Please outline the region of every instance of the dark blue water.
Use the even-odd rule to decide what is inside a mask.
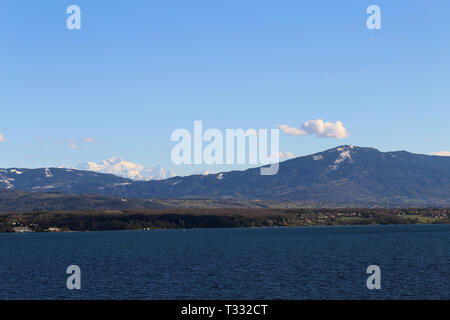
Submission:
[[[245,299],[450,299],[450,225],[406,225],[396,226],[310,227],[250,229],[210,229],[68,233],[0,234],[0,299]],[[381,267],[381,290],[368,290],[366,286],[366,268],[373,263]],[[66,285],[66,268],[73,263],[81,268],[81,290],[67,290]]]

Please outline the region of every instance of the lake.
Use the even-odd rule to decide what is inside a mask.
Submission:
[[[450,299],[450,225],[389,225],[382,226],[310,227],[272,228],[169,230],[54,233],[0,234],[0,299]],[[81,270],[81,290],[68,290],[66,286],[67,277],[66,270],[69,265],[78,265]],[[369,290],[366,286],[367,275],[366,270],[369,265],[378,265],[381,270],[381,290]]]

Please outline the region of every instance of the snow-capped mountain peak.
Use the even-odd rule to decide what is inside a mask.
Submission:
[[[146,181],[151,180],[161,180],[176,176],[171,172],[166,170],[160,166],[145,167],[144,165],[127,161],[122,158],[117,156],[114,156],[109,159],[98,162],[93,162],[89,161],[79,165],[76,169],[112,174],[134,180],[142,180]]]

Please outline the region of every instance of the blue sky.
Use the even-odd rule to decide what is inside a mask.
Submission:
[[[383,151],[402,150],[425,154],[450,149],[448,124],[450,117],[450,30],[448,18],[450,2],[446,0],[426,1],[365,1],[361,0],[333,1],[203,0],[181,1],[3,0],[0,12],[0,103],[2,118],[0,129],[5,141],[0,142],[0,167],[44,167],[64,165],[73,166],[86,161],[99,161],[115,155],[149,166],[158,164],[173,170],[169,152],[176,143],[170,141],[171,132],[178,128],[193,129],[193,120],[202,120],[205,128],[274,128],[281,123],[298,128],[304,122],[320,118],[330,122],[340,121],[351,134],[345,139],[281,135],[280,148],[297,156],[309,154],[344,144],[376,147]],[[66,29],[66,8],[73,3],[81,7],[82,14],[82,30]],[[366,7],[376,3],[381,9],[382,30],[368,30]],[[95,139],[94,143],[82,142],[87,138]],[[187,173],[201,168],[185,168]]]

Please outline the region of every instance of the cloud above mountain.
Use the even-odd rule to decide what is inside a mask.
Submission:
[[[322,119],[318,119],[305,122],[299,128],[291,127],[285,124],[278,125],[277,127],[282,130],[286,134],[296,136],[316,135],[318,137],[325,137],[338,139],[342,139],[347,138],[350,134],[341,121],[337,121],[334,123],[330,122],[326,122]]]
[[[450,151],[440,151],[438,152],[433,152],[432,155],[439,156],[446,156],[450,157]]]
[[[290,159],[295,157],[296,156],[292,153],[290,152],[282,153],[284,152],[279,152],[279,159]]]
[[[166,170],[160,166],[146,167],[143,165],[134,163],[127,161],[120,157],[114,157],[98,162],[91,162],[89,161],[80,165],[74,169],[84,170],[117,175],[123,177],[135,180],[141,180],[145,181],[152,180],[161,180],[176,176],[171,172]]]
[[[69,148],[74,150],[79,149],[81,148],[81,144],[87,144],[96,143],[97,141],[96,139],[89,137],[87,137],[82,139],[76,140],[72,140],[68,147]]]

